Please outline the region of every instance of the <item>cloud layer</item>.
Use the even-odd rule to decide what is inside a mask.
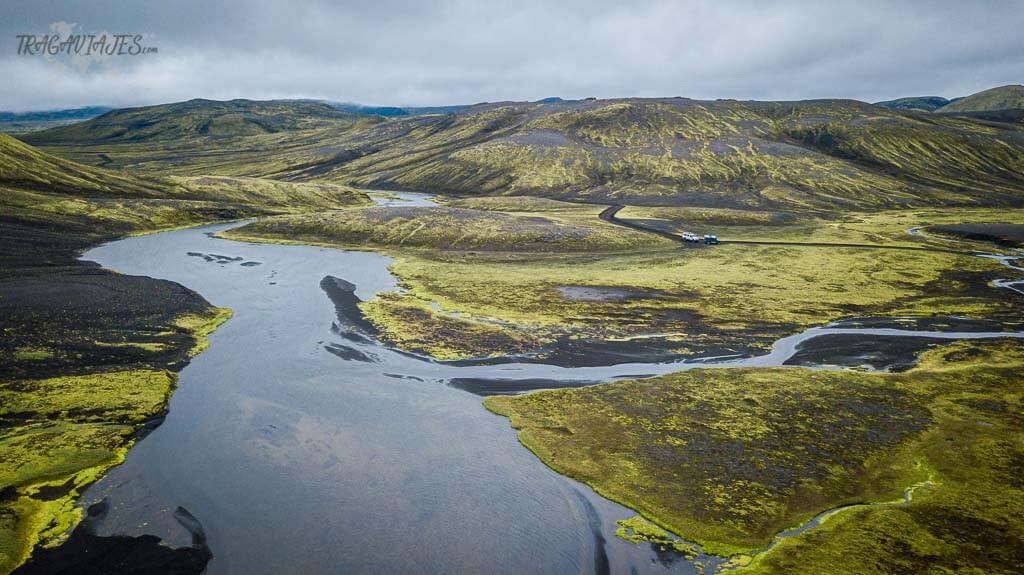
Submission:
[[[998,85],[1024,82],[1024,4],[1017,0],[904,2],[863,0],[857,2],[805,1],[689,0],[637,2],[595,0],[494,2],[391,0],[367,2],[257,2],[192,0],[154,3],[147,2],[18,0],[0,6],[0,72],[8,83],[0,92],[0,110],[33,110],[90,105],[142,105],[195,98],[317,98],[380,105],[433,105],[503,100],[531,100],[548,97],[684,96],[698,98],[783,99],[846,97],[871,101],[910,95],[963,95]],[[112,57],[84,66],[67,58],[17,55],[17,34],[47,34],[58,23],[73,24],[75,33],[145,34],[145,44],[158,47],[157,54]]]

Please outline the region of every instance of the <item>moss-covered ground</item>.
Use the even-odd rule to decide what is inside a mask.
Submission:
[[[173,367],[185,357],[200,352],[206,346],[206,336],[231,315],[229,310],[201,307],[186,315],[168,314],[168,322],[151,326],[166,335],[147,336],[144,344],[151,344],[150,337],[162,340],[165,346],[155,350],[144,345],[134,365],[117,365],[80,374],[37,378],[30,371],[20,376],[0,378],[0,515],[0,572],[9,572],[26,560],[35,545],[49,546],[59,543],[80,518],[80,510],[74,505],[82,489],[100,477],[106,469],[121,462],[141,427],[162,413],[176,381],[176,374],[159,366]],[[109,304],[116,309],[119,303],[116,299]]]
[[[1020,529],[1024,488],[1019,479],[1024,448],[1024,423],[1019,416],[1024,394],[1024,350],[1015,339],[982,342],[963,342],[929,350],[914,369],[898,374],[811,371],[802,369],[709,369],[591,387],[486,398],[486,407],[509,418],[523,443],[553,468],[590,484],[601,493],[635,509],[654,522],[687,539],[702,543],[705,551],[727,555],[753,552],[767,545],[776,532],[799,525],[826,509],[857,503],[900,501],[907,487],[927,481],[907,504],[854,506],[831,515],[821,525],[785,540],[751,561],[738,556],[734,564],[751,564],[745,570],[761,573],[1016,572],[1024,560],[1024,534]]]
[[[777,337],[844,317],[883,315],[994,317],[1016,322],[1021,310],[989,281],[1013,273],[994,262],[970,256],[928,251],[871,250],[853,248],[722,245],[705,249],[668,249],[606,255],[448,253],[398,253],[392,269],[407,290],[375,306],[375,320],[386,333],[421,329],[409,316],[389,312],[399,303],[435,302],[444,313],[458,312],[463,318],[477,318],[505,329],[516,342],[525,334],[548,343],[564,336],[624,340],[662,338],[679,355],[696,354],[712,349],[723,351],[764,351]],[[589,287],[590,293],[568,288]]]

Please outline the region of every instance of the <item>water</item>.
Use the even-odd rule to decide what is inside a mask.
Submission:
[[[694,573],[690,562],[661,560],[651,547],[627,544],[614,536],[615,521],[634,513],[551,471],[518,443],[507,421],[482,409],[479,396],[445,384],[451,378],[536,379],[598,381],[698,367],[777,366],[793,355],[803,341],[830,332],[947,338],[1021,336],[999,332],[919,332],[890,329],[817,328],[779,340],[766,356],[716,361],[572,368],[526,363],[456,367],[398,353],[370,341],[351,342],[338,335],[336,309],[319,285],[328,274],[352,282],[362,300],[397,287],[386,257],[371,252],[347,252],[323,248],[232,242],[211,237],[211,233],[239,224],[223,224],[120,240],[91,250],[83,257],[124,273],[170,279],[199,292],[213,304],[234,309],[236,315],[211,336],[211,346],[183,370],[165,422],[131,450],[127,461],[86,492],[85,503],[107,497],[112,510],[100,526],[100,533],[156,534],[172,545],[187,545],[190,537],[171,516],[177,505],[187,508],[203,523],[214,555],[209,574],[366,573]],[[377,361],[346,361],[326,350],[332,344],[352,347]],[[429,196],[397,195],[402,199],[430,206]]]
[[[377,206],[384,207],[432,207],[437,205],[430,194],[411,192],[399,192],[380,190],[363,190],[368,193]]]

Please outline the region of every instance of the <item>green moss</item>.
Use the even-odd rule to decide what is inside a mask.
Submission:
[[[972,563],[1002,565],[1015,555],[1002,545],[986,548],[986,558],[955,559],[968,542],[956,542],[956,523],[983,514],[989,523],[967,541],[992,536],[1004,542],[1020,503],[1008,504],[1022,489],[1013,470],[1024,453],[1024,432],[1013,414],[1024,396],[1024,352],[1015,340],[960,343],[928,352],[917,367],[900,375],[810,371],[799,369],[698,369],[652,379],[485,399],[485,407],[510,419],[523,444],[554,469],[591,485],[603,495],[631,507],[656,524],[704,546],[706,552],[727,555],[756,552],[781,531],[801,524],[823,510],[853,503],[872,503],[831,515],[823,524],[756,556],[753,565],[765,572],[807,572],[812,564],[824,569],[862,544],[870,547],[853,554],[881,566],[913,544],[909,563],[922,561],[941,541],[943,560],[961,566]],[[868,517],[914,519],[908,528],[876,532],[858,523]],[[865,572],[856,559],[843,560],[851,572]],[[907,486],[916,486],[908,503],[902,501]],[[840,528],[860,530],[829,535]],[[802,555],[790,556],[795,547]]]
[[[9,494],[0,506],[0,572],[10,571],[25,560],[37,544],[49,545],[58,542],[81,517],[74,504],[81,489],[101,476],[106,469],[123,461],[125,451],[132,442],[133,426],[104,423],[80,423],[57,421],[37,423],[6,429],[0,437],[0,453],[5,454],[0,467],[0,488]],[[45,488],[57,494],[42,493]]]
[[[232,317],[233,311],[228,308],[211,308],[210,312],[203,314],[191,314],[180,316],[174,320],[174,324],[177,328],[190,333],[195,340],[195,344],[188,354],[192,356],[198,355],[208,347],[209,343],[207,337],[223,323]]]
[[[1011,273],[994,261],[941,252],[857,249],[822,246],[759,246],[727,245],[704,249],[668,249],[609,255],[424,253],[398,252],[392,269],[408,292],[403,298],[437,302],[441,308],[475,318],[488,318],[510,333],[528,333],[542,343],[565,337],[624,340],[658,334],[677,344],[681,353],[696,353],[706,349],[767,348],[771,341],[801,329],[850,316],[901,315],[1017,316],[1017,307],[988,282]],[[633,295],[614,301],[574,298],[562,291],[565,286],[590,286]],[[419,331],[414,322],[391,327]]]
[[[13,418],[26,413],[49,420],[101,421],[129,422],[158,413],[163,407],[176,379],[171,371],[145,371],[137,370],[50,378],[38,380],[24,380],[0,387],[0,419]]]
[[[696,556],[696,550],[693,546],[672,537],[668,532],[638,515],[628,519],[616,521],[619,526],[615,531],[615,535],[634,544],[645,542],[650,543],[663,551],[670,549],[689,558]]]
[[[367,319],[371,321],[380,329],[382,339],[403,349],[426,353],[437,359],[445,360],[525,353],[537,347],[538,341],[526,333],[509,329],[483,321],[449,316],[434,312],[427,303],[395,293],[387,293],[359,305]]]
[[[0,507],[0,572],[8,572],[26,560],[35,546],[57,544],[80,519],[80,511],[75,504],[82,489],[102,476],[107,469],[122,462],[141,424],[163,411],[176,381],[176,375],[170,371],[137,369],[38,379],[22,379],[0,383],[0,493],[4,494]],[[173,323],[173,328],[189,335],[193,344],[190,355],[196,355],[208,345],[207,336],[232,314],[229,309],[211,308],[205,312],[178,316]]]
[[[42,348],[21,347],[14,350],[14,359],[22,361],[43,360],[48,359],[53,357],[53,350]]]

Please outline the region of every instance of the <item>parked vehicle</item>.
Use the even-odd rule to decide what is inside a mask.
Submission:
[[[680,235],[682,239],[687,242],[699,242],[700,238],[696,234],[689,232],[684,232]]]
[[[704,235],[703,238],[704,243],[708,245],[717,245],[721,243],[717,236],[713,235]]]

